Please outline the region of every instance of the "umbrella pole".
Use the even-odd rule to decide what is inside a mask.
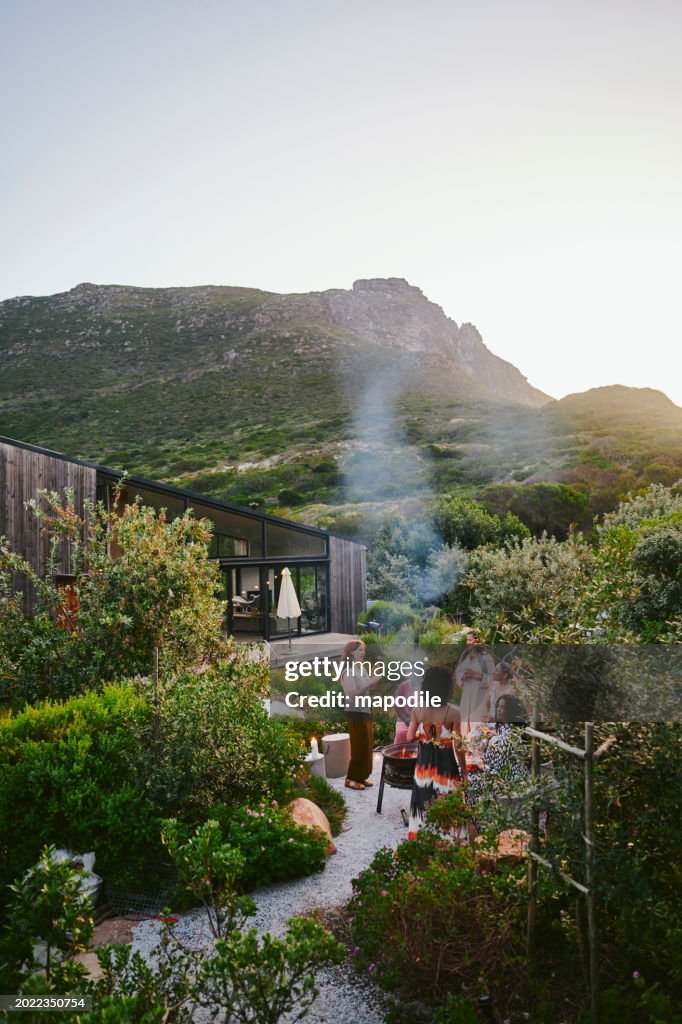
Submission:
[[[291,631],[290,618],[288,616],[288,621],[289,641],[289,649],[291,650],[292,643],[291,642]]]

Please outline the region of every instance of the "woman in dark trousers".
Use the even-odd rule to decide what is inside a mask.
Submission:
[[[346,668],[340,680],[345,693],[349,699],[348,720],[348,731],[350,736],[351,756],[345,783],[345,787],[356,790],[362,790],[373,785],[369,778],[372,772],[373,762],[373,725],[371,708],[364,707],[356,698],[370,694],[376,688],[380,677],[373,677],[367,673],[362,663],[365,658],[365,644],[360,640],[352,640],[347,643],[342,655]]]

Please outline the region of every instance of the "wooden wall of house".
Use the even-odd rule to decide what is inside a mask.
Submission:
[[[357,616],[367,608],[366,574],[366,550],[362,545],[331,536],[329,540],[330,570],[330,589],[331,631],[350,634],[357,634]]]
[[[39,522],[31,511],[26,509],[25,502],[36,497],[39,489],[62,493],[65,487],[74,490],[76,511],[82,515],[84,499],[96,500],[96,469],[6,443],[0,441],[0,535],[7,538],[10,550],[20,553],[41,576],[48,570],[49,546],[46,536],[39,530]],[[33,604],[32,589],[20,576],[14,582],[15,590],[23,592],[26,609],[31,612]],[[70,552],[65,548],[61,551],[57,571],[66,574],[70,569]]]

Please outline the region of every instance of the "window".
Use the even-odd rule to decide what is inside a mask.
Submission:
[[[268,558],[293,556],[306,557],[326,557],[326,541],[325,537],[267,522],[266,524],[267,554]]]
[[[214,523],[214,537],[209,551],[210,557],[259,557],[263,556],[262,533],[262,521],[248,516],[242,516],[231,511],[215,508],[198,503],[192,503],[191,507],[194,515],[198,518],[207,518]]]

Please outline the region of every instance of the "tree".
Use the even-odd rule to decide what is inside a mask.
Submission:
[[[188,512],[169,523],[163,510],[157,512],[137,501],[123,506],[116,502],[112,511],[86,502],[84,518],[75,511],[73,492],[39,492],[39,499],[28,503],[48,539],[51,553],[48,575],[41,579],[27,562],[9,551],[5,541],[0,541],[0,663],[11,700],[18,701],[46,696],[66,696],[106,680],[151,674],[154,648],[160,647],[163,661],[177,669],[220,651],[224,604],[217,597],[220,569],[206,557],[211,528],[208,521],[196,519]],[[20,573],[35,587],[37,610],[33,618],[27,616],[11,591],[11,573]],[[62,552],[70,551],[71,584],[69,588],[77,610],[75,616],[64,616],[65,591],[57,584],[55,568]],[[116,547],[117,557],[110,557],[110,547]]]
[[[490,635],[494,633],[497,639],[512,642],[568,642],[581,638],[580,609],[581,595],[588,581],[594,557],[582,538],[571,535],[564,543],[544,534],[538,539],[527,538],[518,543],[509,543],[502,549],[479,548],[471,555],[466,583],[471,591],[471,609],[475,622]]]
[[[485,489],[481,496],[484,505],[489,511],[501,516],[511,513],[524,523],[534,536],[540,536],[543,532],[564,540],[569,534],[572,527],[588,526],[590,520],[587,495],[566,484],[554,483],[536,483],[527,485],[501,484],[491,486]]]
[[[502,516],[490,513],[481,505],[469,499],[458,496],[450,496],[439,501],[435,506],[432,513],[433,526],[446,545],[458,546],[470,551],[484,544],[500,545],[506,541],[515,538],[521,539],[530,535],[528,528],[514,515],[506,511]]]

